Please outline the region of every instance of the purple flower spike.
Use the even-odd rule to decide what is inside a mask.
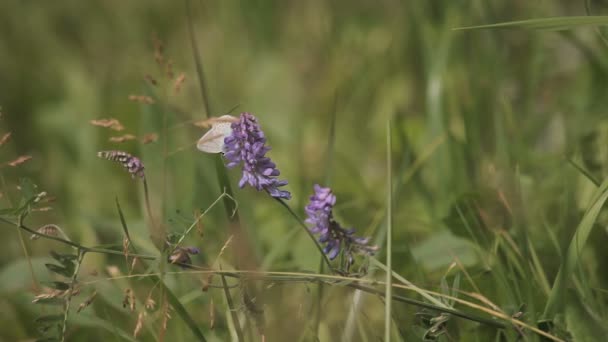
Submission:
[[[242,177],[239,182],[239,187],[242,188],[247,184],[255,188],[259,191],[264,190],[268,192],[272,197],[287,199],[291,198],[290,192],[278,188],[288,184],[289,182],[275,178],[281,174],[275,164],[265,155],[271,148],[266,145],[266,138],[259,125],[255,116],[249,113],[242,113],[238,121],[231,124],[232,133],[224,139],[224,150],[228,168],[233,168],[242,163]]]
[[[140,178],[144,178],[144,166],[140,159],[129,154],[129,153],[122,151],[101,151],[97,153],[98,157],[109,160],[114,161],[121,163],[124,168],[131,174],[132,178],[135,178],[135,176],[139,176]]]
[[[354,262],[354,253],[372,255],[378,250],[378,246],[372,246],[368,245],[369,239],[354,236],[355,229],[346,229],[341,227],[340,224],[333,219],[333,207],[336,201],[336,198],[331,189],[315,185],[314,188],[314,193],[310,198],[310,203],[304,208],[308,217],[305,222],[311,225],[309,229],[311,233],[319,235],[318,239],[319,243],[324,244],[323,251],[330,260],[334,260],[343,250],[346,257],[345,267],[347,271]]]

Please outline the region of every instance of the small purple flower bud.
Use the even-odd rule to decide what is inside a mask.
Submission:
[[[168,257],[168,262],[172,264],[178,264],[183,268],[187,268],[191,264],[191,260],[190,255],[195,255],[200,253],[199,249],[195,247],[177,247]]]
[[[140,159],[129,154],[129,153],[122,151],[101,151],[97,153],[98,157],[109,160],[114,161],[121,163],[124,168],[131,174],[132,178],[135,178],[135,176],[139,176],[140,178],[144,178],[144,166]]]
[[[354,262],[353,253],[361,254],[372,255],[378,250],[378,246],[372,246],[368,245],[370,238],[354,237],[355,229],[346,229],[341,227],[340,224],[333,219],[333,207],[336,202],[336,198],[330,188],[325,188],[315,184],[314,189],[314,193],[310,198],[309,204],[305,207],[305,211],[308,217],[305,222],[311,225],[308,229],[314,234],[319,234],[318,242],[325,245],[323,251],[330,260],[334,260],[343,250],[346,257],[345,267],[347,271]]]
[[[242,188],[247,184],[257,189],[258,191],[265,190],[273,197],[287,199],[291,198],[290,192],[278,188],[288,184],[288,182],[275,178],[281,175],[275,164],[265,155],[271,148],[266,145],[266,138],[259,125],[255,116],[249,113],[242,113],[238,121],[231,124],[232,133],[224,139],[224,155],[227,160],[227,167],[232,168],[242,163],[242,177],[239,182],[239,187]]]

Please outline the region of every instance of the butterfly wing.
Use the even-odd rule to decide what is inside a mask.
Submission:
[[[224,139],[232,133],[231,122],[219,120],[213,124],[211,129],[202,136],[197,143],[197,149],[204,152],[211,153],[219,153],[223,152],[224,144]]]

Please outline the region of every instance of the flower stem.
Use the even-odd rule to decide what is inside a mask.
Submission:
[[[279,198],[275,198],[294,218],[304,230],[312,240],[322,256],[324,262],[327,266],[329,270],[333,270],[330,262],[327,256],[324,252],[323,249],[317,241],[313,234],[309,230],[305,223],[303,221],[289,206],[283,199]]]

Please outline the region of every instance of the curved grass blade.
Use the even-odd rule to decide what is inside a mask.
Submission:
[[[606,179],[596,191],[590,205],[578,226],[566,252],[565,258],[560,267],[548,299],[543,315],[544,318],[549,319],[553,318],[562,305],[565,297],[566,283],[570,275],[574,273],[575,269],[579,262],[579,256],[587,241],[599,213],[608,198],[608,179]]]
[[[608,16],[569,16],[565,17],[560,17],[544,18],[523,20],[506,22],[491,24],[455,28],[452,30],[466,30],[489,29],[512,28],[534,30],[548,30],[553,31],[568,30],[579,27],[586,26],[603,26],[608,25]]]
[[[583,175],[597,187],[601,185],[600,181],[599,181],[592,176],[587,170],[580,165],[575,162],[571,157],[568,157],[567,160],[569,163]]]

